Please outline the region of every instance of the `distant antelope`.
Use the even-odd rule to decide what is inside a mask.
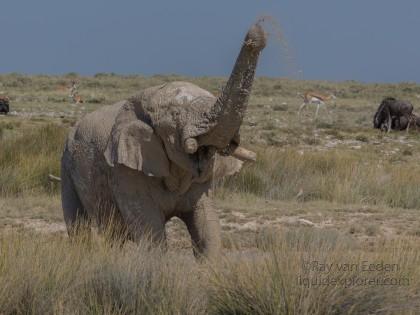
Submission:
[[[83,99],[82,98],[78,93],[78,86],[77,82],[73,80],[70,86],[62,85],[57,86],[57,91],[64,92],[64,91],[68,91],[69,95],[68,96],[71,100],[72,102],[76,104],[83,103]]]
[[[83,103],[83,99],[82,98],[78,93],[78,84],[77,82],[73,80],[69,89],[69,96],[75,104]]]
[[[81,96],[79,95],[73,95],[72,98],[73,98],[73,102],[76,104],[82,103],[84,102]]]
[[[69,88],[69,96],[71,97],[75,97],[73,96],[78,94],[78,86],[77,82],[73,80],[71,83],[71,86]]]
[[[299,94],[297,94],[303,98],[303,102],[298,111],[298,115],[300,115],[301,110],[303,110],[307,105],[312,104],[316,104],[317,106],[315,115],[315,119],[317,117],[320,106],[323,105],[328,114],[328,112],[327,107],[325,102],[326,102],[331,99],[336,99],[336,97],[332,94],[328,95],[324,95],[320,93],[316,92],[307,92],[303,95]]]

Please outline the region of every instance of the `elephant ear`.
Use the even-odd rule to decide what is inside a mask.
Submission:
[[[140,171],[148,176],[163,177],[169,176],[169,167],[170,163],[164,150],[163,144],[159,137],[156,135],[151,127],[140,120],[137,119],[116,124],[113,129],[104,154],[107,162],[111,166],[117,164],[121,164],[132,169]]]

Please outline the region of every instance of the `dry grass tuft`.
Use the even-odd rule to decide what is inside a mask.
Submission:
[[[337,150],[328,153],[313,151],[304,152],[294,149],[283,150],[275,148],[258,149],[258,158],[256,163],[245,168],[238,174],[224,181],[218,195],[222,198],[232,192],[243,194],[250,194],[263,198],[281,200],[294,200],[299,193],[299,197],[301,201],[322,200],[350,204],[360,204],[385,205],[393,207],[420,208],[420,179],[417,175],[420,171],[420,167],[409,164],[393,165],[385,160],[381,165],[374,155],[366,153],[361,154],[353,151]]]
[[[171,252],[165,252],[158,248],[151,248],[146,240],[136,247],[132,243],[121,247],[98,238],[89,239],[83,237],[71,243],[61,236],[8,233],[1,235],[0,246],[2,253],[0,257],[0,308],[3,314],[374,314],[378,313],[397,314],[409,314],[419,308],[418,299],[420,272],[418,244],[408,239],[381,242],[374,246],[359,246],[350,239],[332,233],[297,230],[293,232],[278,234],[269,231],[260,241],[259,247],[253,251],[232,251],[219,263],[206,262],[199,264],[189,255]],[[372,263],[382,263],[397,266],[391,271],[376,270],[364,271],[360,268]],[[329,272],[321,271],[314,263],[333,265]],[[347,271],[337,269],[344,264],[350,264],[359,268]],[[395,279],[396,285],[380,285],[385,279]],[[315,281],[324,281],[324,285],[314,285]],[[375,284],[365,284],[372,278]]]
[[[315,233],[302,230],[296,230],[291,233],[273,236],[261,244],[265,254],[252,256],[243,254],[238,257],[225,259],[219,268],[211,269],[209,280],[211,284],[209,306],[212,314],[413,314],[420,306],[418,299],[419,278],[420,274],[418,248],[418,244],[401,240],[389,241],[369,249],[356,247],[354,243],[342,237],[329,233]],[[391,271],[383,271],[376,267],[370,271],[366,271],[369,264],[391,264],[395,268]],[[328,264],[332,269],[325,271],[322,264]],[[347,263],[350,270],[344,271]],[[387,286],[383,283],[394,283]]]
[[[0,138],[0,194],[4,196],[7,195],[17,195],[28,191],[45,192],[49,193],[53,192],[57,192],[57,185],[52,186],[48,179],[48,174],[59,174],[61,153],[63,149],[64,140],[67,129],[61,126],[53,124],[46,124],[40,127],[33,127],[23,128],[19,134],[13,134],[8,137]]]
[[[205,301],[198,277],[197,269],[192,260],[175,254],[165,254],[158,248],[152,248],[145,243],[137,247],[129,246],[122,248],[99,239],[90,241],[83,237],[72,243],[62,237],[33,235],[11,234],[1,236],[0,245],[2,252],[0,259],[0,308],[2,314],[202,314]]]

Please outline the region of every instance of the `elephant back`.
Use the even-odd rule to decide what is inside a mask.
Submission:
[[[86,142],[95,144],[96,149],[101,152],[105,150],[111,131],[119,112],[127,101],[121,101],[113,105],[103,107],[86,115],[75,125],[74,130],[70,135],[73,134],[74,140],[81,142]]]

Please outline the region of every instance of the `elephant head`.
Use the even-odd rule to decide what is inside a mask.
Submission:
[[[219,98],[193,84],[185,82],[174,82],[145,89],[139,94],[129,99],[118,114],[105,155],[109,164],[120,163],[134,169],[141,170],[147,174],[165,178],[170,174],[199,179],[205,173],[212,169],[216,151],[223,155],[235,154],[246,159],[253,156],[239,148],[239,129],[245,113],[255,74],[258,58],[261,51],[266,45],[266,34],[260,25],[256,24],[250,28],[246,36],[230,77]]]

